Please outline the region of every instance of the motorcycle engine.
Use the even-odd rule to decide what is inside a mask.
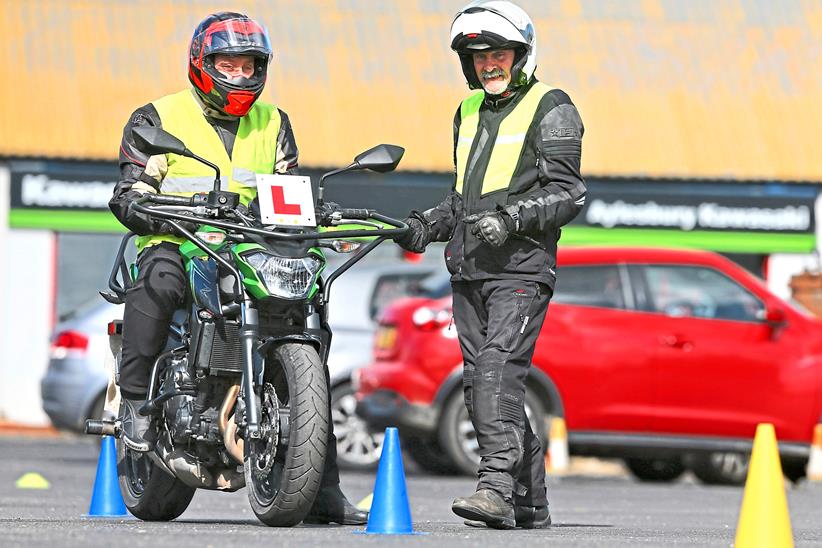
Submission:
[[[193,395],[184,394],[169,398],[164,404],[164,411],[167,427],[174,443],[183,443],[189,440],[193,432],[192,425],[197,414],[195,410],[195,399]],[[196,382],[189,367],[187,357],[173,359],[165,371],[162,384],[164,392],[169,390],[193,392],[196,387]]]
[[[186,357],[173,359],[164,372],[162,391],[189,392],[169,398],[164,404],[165,421],[172,440],[175,444],[185,444],[192,441],[203,442],[209,445],[220,444],[222,439],[219,427],[219,403],[223,400],[228,384],[205,381],[196,377]]]

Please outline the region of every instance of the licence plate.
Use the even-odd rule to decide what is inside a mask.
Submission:
[[[393,348],[395,344],[397,336],[397,329],[393,326],[379,326],[375,335],[375,348],[381,350],[387,350]]]

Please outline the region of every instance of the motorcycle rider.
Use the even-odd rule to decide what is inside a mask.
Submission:
[[[111,210],[123,225],[138,234],[138,275],[133,287],[126,292],[120,384],[123,406],[122,441],[134,451],[149,451],[153,445],[146,437],[151,419],[136,412],[146,398],[151,366],[165,344],[172,315],[184,299],[187,283],[178,247],[184,240],[175,234],[170,225],[134,211],[129,206],[146,192],[188,196],[213,189],[213,170],[199,163],[179,156],[162,155],[148,156],[136,148],[132,129],[143,126],[161,127],[181,139],[190,149],[220,165],[224,190],[240,193],[241,203],[257,211],[255,177],[257,173],[295,174],[298,164],[298,152],[288,115],[276,107],[258,100],[263,90],[272,53],[268,34],[263,26],[240,12],[220,12],[209,15],[196,27],[189,48],[188,75],[192,88],[164,97],[135,110],[124,128],[119,159],[121,175],[109,204]],[[328,451],[321,488],[306,521],[320,523],[365,524],[368,515],[352,506],[340,489],[336,455],[336,438],[329,428]]]
[[[507,0],[481,0],[472,2],[459,11],[451,26],[451,48],[458,54],[469,88],[482,90],[461,102],[454,119],[454,153],[456,176],[454,187],[442,203],[422,213],[412,212],[406,222],[412,229],[396,240],[405,249],[421,253],[430,241],[448,241],[444,257],[452,275],[453,313],[464,361],[463,383],[465,403],[477,435],[481,457],[476,494],[455,499],[451,509],[471,526],[481,522],[492,528],[541,528],[551,526],[545,483],[544,451],[524,412],[525,379],[556,279],[556,251],[561,227],[575,217],[585,203],[586,189],[580,170],[582,121],[568,94],[536,80],[536,42],[532,21],[522,9]]]

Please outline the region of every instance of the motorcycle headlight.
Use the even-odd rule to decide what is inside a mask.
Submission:
[[[291,258],[281,257],[257,251],[244,256],[245,261],[254,268],[272,296],[288,299],[301,299],[307,297],[322,267],[322,262],[318,259],[311,256],[299,258]]]

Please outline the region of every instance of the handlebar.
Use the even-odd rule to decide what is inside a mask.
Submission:
[[[159,205],[182,206],[194,206],[194,198],[171,195],[157,195],[152,195],[149,201],[155,204]]]
[[[340,212],[344,218],[355,220],[366,220],[372,217],[375,212],[373,210],[363,209],[351,209],[345,208],[340,210]]]
[[[185,221],[203,224],[247,234],[251,234],[268,239],[300,241],[314,239],[334,239],[364,237],[390,237],[404,234],[409,226],[401,221],[381,214],[373,210],[365,209],[348,208],[337,210],[347,220],[362,220],[373,219],[395,228],[363,229],[351,229],[325,232],[313,231],[306,231],[299,233],[279,232],[274,229],[262,229],[219,219],[220,208],[209,208],[201,196],[185,197],[169,195],[147,194],[135,201],[131,206],[135,211],[166,220]],[[214,213],[216,217],[206,217],[196,214],[192,215],[160,209],[150,205],[186,207],[201,213],[204,209]]]

